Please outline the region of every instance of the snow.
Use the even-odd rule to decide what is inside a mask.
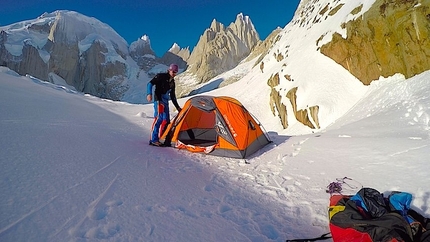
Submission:
[[[180,47],[177,43],[174,43],[170,49],[169,48],[168,52],[177,53],[179,52],[181,48]]]
[[[6,40],[5,45],[8,52],[15,56],[21,56],[24,43],[35,47],[39,52],[41,58],[47,63],[50,57],[48,52],[42,49],[50,38],[45,31],[41,31],[33,26],[51,25],[56,22],[61,29],[65,39],[69,42],[73,43],[77,41],[80,49],[80,53],[84,53],[91,45],[94,41],[98,41],[104,44],[108,51],[106,55],[107,60],[112,62],[116,61],[125,62],[118,55],[116,49],[123,53],[128,53],[128,45],[124,38],[120,36],[109,26],[92,17],[88,17],[74,11],[58,10],[51,13],[46,13],[36,19],[24,21],[6,26],[0,27],[0,31],[5,31],[10,34]]]
[[[24,77],[0,66],[0,195],[0,241],[284,241],[288,239],[317,237],[329,231],[327,213],[329,194],[325,193],[327,185],[338,178],[351,177],[352,188],[344,187],[345,191],[352,194],[361,186],[371,187],[383,192],[398,190],[413,194],[412,208],[430,218],[430,200],[428,163],[430,156],[430,70],[407,80],[399,74],[372,82],[371,86],[365,86],[343,68],[317,51],[316,40],[325,34],[327,40],[345,19],[351,19],[350,11],[363,2],[363,10],[371,6],[374,0],[349,1],[341,0],[345,5],[338,14],[311,26],[298,26],[296,18],[281,31],[280,38],[263,59],[265,65],[263,73],[253,59],[199,87],[206,95],[231,96],[239,100],[263,125],[273,142],[257,152],[246,160],[217,157],[168,148],[153,147],[148,145],[153,118],[153,106],[145,102],[146,84],[152,74],[167,69],[164,65],[156,66],[148,73],[141,71],[122,102],[117,102],[79,93],[62,81],[60,77],[50,74],[50,84],[28,76]],[[313,130],[298,122],[292,114],[288,116],[289,129],[282,129],[278,118],[273,116],[269,104],[270,88],[266,81],[275,73],[279,73],[282,82],[275,88],[283,97],[292,87],[297,87],[297,107],[304,110],[309,105],[319,105],[321,129]],[[241,80],[218,89],[220,81],[235,77]],[[286,57],[281,61],[276,60],[273,56],[280,53]],[[284,100],[289,112],[293,112],[288,100]],[[286,81],[284,75],[290,75],[294,81]],[[182,106],[187,98],[178,100]]]
[[[132,52],[137,51],[135,50],[139,48],[143,48],[147,46],[151,47],[150,46],[150,40],[149,36],[145,35],[142,36],[142,37],[135,41],[130,44],[129,51]],[[152,55],[147,54],[146,57],[152,56],[152,58],[156,58]]]
[[[151,147],[147,144],[152,123],[152,106],[110,101],[74,92],[66,87],[19,76],[5,68],[0,68],[1,151],[0,192],[3,198],[0,203],[0,241],[283,241],[287,239],[316,237],[328,231],[327,207],[329,195],[325,192],[326,186],[337,178],[350,177],[363,186],[372,187],[382,192],[397,190],[409,192],[414,196],[412,207],[426,216],[430,216],[429,176],[428,171],[430,127],[430,71],[405,81],[401,75],[379,80],[369,87],[365,97],[333,125],[319,133],[289,136],[277,127],[265,126],[273,142],[259,151],[247,161],[191,153],[170,148]]]
[[[48,40],[48,36],[32,29],[30,25],[42,26],[54,20],[53,16],[49,15],[45,15],[45,18],[40,18],[32,20],[26,21],[22,21],[18,23],[12,24],[8,26],[0,26],[0,31],[5,31],[11,33],[8,37],[5,43],[5,46],[8,52],[15,56],[20,56],[22,53],[23,43],[31,45],[40,50],[40,54],[42,59],[47,62],[45,54],[47,53],[43,53],[42,49]]]

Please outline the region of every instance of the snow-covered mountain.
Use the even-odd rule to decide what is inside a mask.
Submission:
[[[291,22],[280,31],[266,53],[249,61],[249,58],[235,69],[217,76],[205,83],[197,86],[198,90],[208,90],[218,87],[220,83],[230,78],[238,80],[242,78],[248,79],[246,85],[233,83],[235,91],[228,94],[237,97],[249,96],[249,100],[258,99],[277,118],[280,125],[291,132],[307,130],[309,133],[326,128],[342,116],[362,98],[368,90],[367,85],[373,81],[400,74],[405,79],[430,69],[429,55],[430,43],[429,39],[422,36],[430,36],[430,25],[428,21],[430,1],[400,1],[392,4],[381,0],[363,1],[341,1],[321,0],[319,1],[301,1]],[[193,79],[178,79],[187,83],[192,83]],[[326,87],[330,87],[330,92],[321,92]]]
[[[124,39],[115,32],[112,28],[96,19],[88,17],[73,11],[60,10],[52,13],[46,13],[35,19],[21,22],[0,28],[0,63],[16,71],[22,75],[29,74],[43,80],[50,80],[49,75],[54,74],[63,78],[67,84],[75,87],[78,91],[113,100],[125,100],[130,101],[130,95],[134,96],[136,86],[140,89],[140,84],[149,80],[160,68],[164,71],[170,63],[177,63],[183,71],[187,69],[189,64],[194,63],[200,49],[198,44],[194,55],[190,53],[189,48],[182,48],[175,43],[161,58],[157,57],[152,49],[149,36],[145,35],[128,45]],[[230,41],[229,47],[237,51],[232,52],[222,58],[225,62],[230,64],[222,69],[217,67],[216,74],[232,68],[249,53],[251,48],[258,36],[249,18],[238,15],[236,22],[231,24],[228,29]],[[199,63],[200,70],[205,69],[212,73],[211,66]],[[213,57],[205,55],[204,60]],[[139,102],[146,102],[143,97]]]
[[[159,64],[166,70],[168,63],[163,64],[163,58],[156,57],[150,45],[149,36],[144,36],[129,45],[114,29],[98,20],[73,11],[60,10],[50,13],[46,13],[35,19],[20,22],[6,26],[0,28],[0,62],[2,66],[7,66],[22,75],[28,74],[43,80],[53,80],[48,76],[55,75],[62,78],[67,84],[74,87],[77,91],[114,100],[121,100],[128,89],[133,88],[135,84],[149,80],[147,74],[155,72],[152,68],[160,69]]]
[[[22,75],[29,74],[44,80],[48,80],[48,74],[53,73],[61,77],[70,85],[75,87],[78,91],[116,100],[120,99],[127,86],[126,84],[132,70],[137,68],[136,64],[130,61],[127,42],[109,26],[94,18],[88,17],[73,11],[62,10],[51,13],[46,13],[33,20],[24,21],[1,28],[0,49],[0,54],[2,65],[9,67]]]

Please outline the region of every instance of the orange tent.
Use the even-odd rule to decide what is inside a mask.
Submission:
[[[196,96],[191,98],[185,103],[183,108],[167,127],[160,140],[167,145],[172,145],[177,148],[182,149],[186,149],[193,152],[202,152],[213,155],[220,156],[238,158],[246,158],[270,142],[271,142],[261,126],[239,101],[233,98],[224,96],[219,97],[209,96]]]

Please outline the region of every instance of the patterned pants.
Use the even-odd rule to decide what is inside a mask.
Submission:
[[[168,103],[166,103],[159,101],[154,101],[154,121],[152,127],[151,142],[155,142],[159,141],[160,136],[162,135],[167,126],[170,121],[169,112],[169,107]]]

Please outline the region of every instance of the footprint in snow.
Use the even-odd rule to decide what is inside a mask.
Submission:
[[[305,143],[308,139],[308,138],[301,140],[291,146],[294,148],[294,151],[288,156],[293,157],[294,157],[298,155],[299,154],[301,149],[301,145]]]
[[[119,206],[123,204],[123,202],[119,200],[111,200],[102,205],[97,205],[94,209],[89,211],[88,217],[94,220],[100,220],[104,218],[111,212],[113,208]]]
[[[261,174],[258,174],[255,179],[256,179],[256,182],[261,185],[264,186],[268,185],[269,184],[265,175]]]
[[[106,226],[100,226],[89,229],[85,234],[84,238],[104,239],[108,239],[115,236],[120,230],[120,226],[118,225],[108,225]]]

